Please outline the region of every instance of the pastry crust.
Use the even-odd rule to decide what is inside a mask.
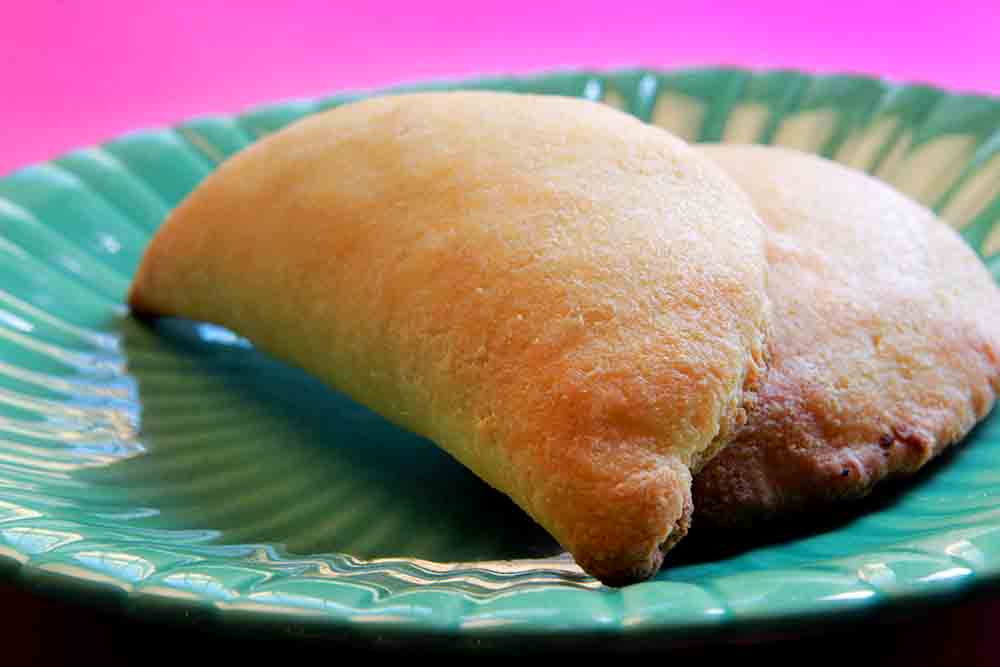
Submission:
[[[962,240],[929,211],[872,177],[821,158],[774,147],[707,145],[698,149],[724,167],[749,194],[768,229],[769,291],[774,308],[770,371],[759,393],[757,407],[730,447],[706,467],[695,481],[696,520],[702,525],[753,527],[770,518],[816,510],[833,503],[863,497],[885,477],[913,473],[948,446],[962,438],[990,410],[1000,385],[1000,293],[983,265]]]
[[[266,351],[302,367],[397,423],[433,440],[494,487],[506,493],[557,539],[586,571],[611,584],[625,584],[654,575],[662,559],[661,545],[673,544],[686,530],[691,511],[689,466],[698,466],[745,418],[744,402],[762,372],[767,309],[763,231],[747,198],[719,169],[673,136],[599,104],[565,98],[470,92],[392,96],[360,102],[313,116],[261,141],[221,166],[169,216],[147,250],[128,299],[135,312],[214,321],[244,334]]]

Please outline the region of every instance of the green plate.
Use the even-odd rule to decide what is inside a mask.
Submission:
[[[360,641],[431,641],[460,647],[532,642],[547,646],[595,641],[597,646],[654,645],[745,636],[915,608],[1000,581],[1000,417],[989,418],[962,444],[906,487],[887,488],[863,508],[818,531],[718,552],[683,546],[654,580],[618,590],[603,587],[582,572],[519,510],[425,440],[398,429],[303,374],[269,359],[225,329],[176,319],[141,327],[129,317],[122,299],[146,243],[166,213],[227,156],[299,117],[360,97],[356,95],[277,103],[239,114],[200,117],[169,128],[138,131],[0,178],[0,569],[28,584],[141,615],[236,630],[258,628]],[[874,173],[939,211],[983,256],[996,275],[1000,262],[1000,101],[855,76],[811,76],[796,72],[695,69],[678,71],[569,72],[406,88],[484,88],[578,96],[613,104],[692,140],[776,143],[813,151]]]

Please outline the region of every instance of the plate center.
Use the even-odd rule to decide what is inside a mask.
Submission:
[[[147,325],[126,318],[118,324],[128,373],[135,380],[141,413],[139,436],[146,453],[84,473],[93,482],[113,489],[123,505],[154,509],[150,522],[158,527],[215,530],[223,543],[276,543],[299,555],[339,552],[362,558],[407,557],[446,562],[549,557],[562,551],[549,535],[500,492],[495,491],[429,441],[397,427],[300,370],[279,363],[223,328],[179,319],[166,319]]]

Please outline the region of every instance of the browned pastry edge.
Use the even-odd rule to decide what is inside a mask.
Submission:
[[[741,146],[721,146],[702,149],[723,164],[751,196],[768,229],[769,289],[775,314],[770,341],[772,363],[757,396],[757,407],[728,447],[695,477],[693,492],[699,529],[755,529],[780,519],[797,520],[868,496],[880,481],[912,475],[948,447],[960,441],[991,410],[1000,388],[1000,293],[979,260],[954,231],[935,219],[932,213],[873,178],[825,160],[787,149]]]

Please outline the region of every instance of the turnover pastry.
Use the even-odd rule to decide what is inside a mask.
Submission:
[[[613,585],[649,578],[660,566],[663,552],[686,533],[691,512],[690,475],[723,446],[746,417],[745,404],[762,372],[767,314],[763,231],[747,197],[719,168],[667,133],[599,104],[565,98],[470,92],[392,96],[351,104],[309,118],[257,143],[221,166],[168,217],[145,254],[128,299],[135,312],[211,321],[235,329],[272,354],[300,366],[400,425],[428,437],[489,483],[507,494],[557,539],[586,571]]]
[[[824,159],[780,148],[718,145],[699,149],[718,163],[749,193],[768,231],[769,291],[774,310],[769,373],[758,394],[758,406],[729,448],[707,466],[694,483],[698,525],[751,526],[768,518],[812,510],[866,495],[882,478],[912,473],[965,435],[990,409],[1000,385],[1000,293],[980,261],[961,239],[928,210],[870,176]]]

